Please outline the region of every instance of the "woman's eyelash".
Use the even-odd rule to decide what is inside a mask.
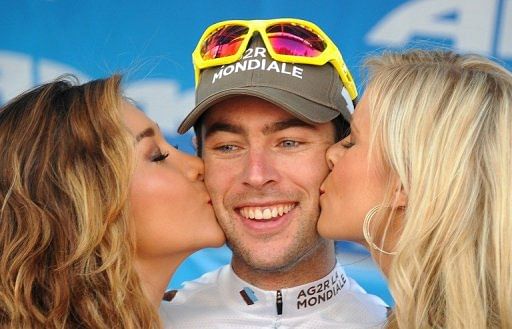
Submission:
[[[345,148],[349,148],[355,145],[354,144],[352,141],[352,137],[353,136],[349,135],[342,139],[340,145]]]
[[[152,157],[151,161],[154,162],[159,162],[165,160],[169,155],[169,153],[160,153]]]

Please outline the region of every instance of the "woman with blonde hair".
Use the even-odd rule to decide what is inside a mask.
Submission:
[[[321,187],[321,215],[317,228],[323,237],[356,241],[367,246],[387,277],[396,306],[388,327],[411,328],[512,328],[512,189],[512,73],[496,63],[477,55],[459,55],[451,52],[414,50],[403,53],[388,53],[366,60],[369,76],[366,91],[354,112],[350,135],[328,150],[327,159],[332,170]]]
[[[0,328],[125,328],[161,328],[158,309],[166,287],[175,269],[186,256],[203,247],[223,245],[224,236],[216,221],[203,181],[203,164],[199,159],[179,152],[165,141],[157,125],[121,96],[119,75],[78,85],[66,78],[42,85],[19,96],[0,109],[0,237]]]

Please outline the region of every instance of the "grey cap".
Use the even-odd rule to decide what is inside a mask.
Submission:
[[[354,108],[353,103],[336,70],[330,63],[321,66],[297,64],[274,61],[268,54],[263,42],[259,36],[255,35],[240,61],[230,64],[206,69],[201,72],[199,84],[196,89],[196,105],[179,126],[178,133],[183,134],[190,129],[207,109],[225,99],[239,95],[250,95],[266,100],[284,109],[299,119],[312,124],[329,122],[341,114],[349,122]]]

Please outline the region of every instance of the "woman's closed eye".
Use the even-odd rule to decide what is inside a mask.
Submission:
[[[157,150],[159,151],[155,154],[151,156],[151,161],[153,162],[157,162],[164,161],[169,155],[169,153],[164,153],[159,150]]]
[[[348,149],[355,145],[355,144],[352,140],[352,139],[351,135],[349,135],[346,137],[340,142],[341,146]]]

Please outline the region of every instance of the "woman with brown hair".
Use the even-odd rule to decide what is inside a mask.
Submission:
[[[203,181],[203,165],[201,160],[178,151],[167,143],[156,125],[121,95],[119,75],[77,86],[66,78],[42,85],[19,96],[0,109],[0,246],[0,328],[161,328],[158,308],[165,289],[176,268],[184,258],[200,248],[224,244],[224,235],[217,223]]]

